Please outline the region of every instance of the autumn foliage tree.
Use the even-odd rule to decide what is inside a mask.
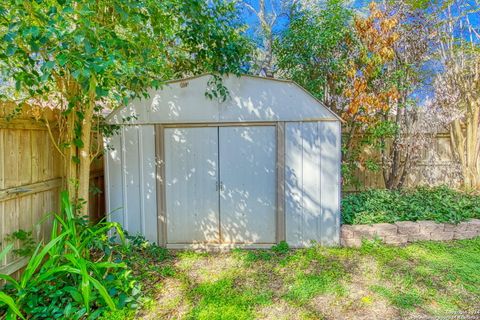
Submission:
[[[375,157],[370,157],[364,151],[366,146],[377,149],[385,147],[381,139],[393,135],[394,127],[388,116],[391,108],[397,103],[399,96],[398,89],[388,72],[388,65],[395,57],[394,47],[399,38],[396,28],[398,21],[397,16],[388,16],[380,9],[376,3],[372,2],[369,7],[370,11],[367,17],[356,16],[354,22],[354,30],[360,44],[357,50],[357,54],[349,63],[347,74],[349,86],[345,88],[344,93],[346,104],[341,117],[346,121],[345,128],[343,157],[344,161],[344,177],[349,177],[354,168],[378,170],[380,165]]]

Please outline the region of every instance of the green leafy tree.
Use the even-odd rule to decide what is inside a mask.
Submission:
[[[352,25],[353,11],[347,7],[343,0],[328,0],[323,8],[299,7],[291,17],[291,22],[281,35],[275,45],[275,52],[277,59],[278,67],[285,76],[297,82],[322,101],[332,110],[341,113],[343,102],[343,92],[347,83],[347,73],[350,60],[356,47]]]
[[[237,23],[235,5],[221,0],[161,0],[58,0],[18,1],[0,0],[0,65],[3,82],[15,88],[14,92],[19,108],[26,104],[35,105],[46,105],[60,109],[61,114],[58,126],[61,138],[56,144],[58,151],[64,156],[66,180],[72,200],[88,202],[90,162],[101,152],[101,140],[91,139],[103,131],[102,115],[106,110],[117,108],[131,99],[146,96],[148,88],[161,86],[168,79],[205,72],[222,73],[238,73],[249,50],[249,45],[242,35],[242,26]]]

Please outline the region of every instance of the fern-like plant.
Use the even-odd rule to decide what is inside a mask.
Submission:
[[[9,288],[8,293],[0,292],[0,316],[6,305],[6,315],[8,319],[24,318],[23,314],[42,313],[38,318],[61,316],[68,317],[61,312],[71,312],[76,311],[76,318],[99,313],[106,309],[115,310],[120,303],[114,296],[118,296],[119,291],[123,294],[122,301],[133,287],[133,280],[130,286],[119,285],[122,281],[111,281],[117,277],[129,277],[118,270],[126,269],[126,265],[122,262],[114,262],[111,254],[103,254],[99,257],[92,257],[92,250],[96,241],[101,238],[105,238],[111,230],[115,230],[121,242],[125,244],[123,232],[119,224],[105,221],[93,226],[89,225],[86,220],[76,216],[72,205],[66,192],[61,192],[61,214],[54,214],[50,241],[38,244],[18,281],[8,275],[0,274],[0,278],[7,282]],[[31,302],[32,297],[44,294],[43,289],[46,283],[53,283],[59,286],[57,290],[63,291],[70,297],[54,300],[61,305],[52,307],[42,305],[40,307]],[[0,260],[13,247],[9,246],[0,254]]]

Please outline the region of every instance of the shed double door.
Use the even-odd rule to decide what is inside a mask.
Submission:
[[[166,128],[164,132],[165,162],[167,244],[212,243],[241,243],[275,243],[276,207],[276,138],[274,126],[246,126],[228,127],[208,127]]]

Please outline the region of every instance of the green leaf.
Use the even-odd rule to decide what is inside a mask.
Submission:
[[[1,261],[5,258],[8,253],[13,247],[14,245],[12,244],[10,244],[6,246],[0,253],[0,261]]]
[[[0,279],[2,279],[7,282],[11,283],[17,290],[20,290],[21,288],[19,284],[15,279],[8,275],[4,274],[0,274]]]
[[[5,54],[8,56],[13,56],[15,53],[17,49],[18,48],[14,45],[12,44],[9,44],[6,49]]]
[[[13,298],[3,292],[0,291],[0,302],[2,302],[6,304],[13,313],[22,319],[26,319],[25,318],[20,311]]]
[[[22,287],[26,286],[28,282],[37,270],[43,261],[45,257],[53,247],[57,245],[65,237],[65,233],[52,240],[40,250],[41,246],[41,242],[37,247],[34,253],[30,259],[27,265],[23,274],[22,275],[20,283]]]
[[[67,64],[68,59],[68,55],[64,53],[59,53],[61,54],[57,55],[56,59],[58,63],[61,67],[65,66],[66,62]]]
[[[95,287],[102,297],[112,311],[116,310],[116,307],[114,302],[108,293],[108,292],[104,286],[97,280],[92,277],[88,276],[91,278],[89,280],[91,281],[94,287]]]
[[[73,140],[74,145],[79,148],[82,148],[84,146],[83,141],[79,138],[77,138]]]

